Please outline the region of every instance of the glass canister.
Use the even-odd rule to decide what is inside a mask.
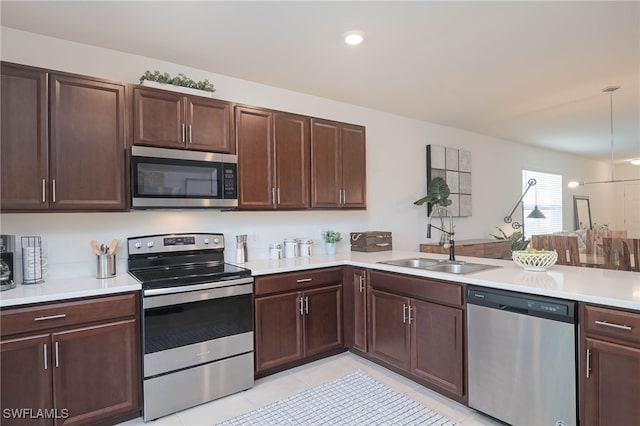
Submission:
[[[298,252],[300,257],[310,257],[311,255],[311,250],[313,242],[312,240],[306,239],[300,239],[299,242],[299,250]]]
[[[293,258],[297,256],[298,240],[298,239],[293,237],[289,237],[284,239],[284,257],[287,258]]]
[[[282,245],[278,243],[271,243],[269,246],[269,257],[272,259],[280,259],[282,256]]]

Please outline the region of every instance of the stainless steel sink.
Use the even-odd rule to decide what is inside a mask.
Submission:
[[[501,267],[500,266],[488,265],[483,264],[463,263],[459,263],[446,263],[434,266],[427,268],[429,270],[440,272],[445,272],[455,274],[467,274]]]
[[[395,260],[383,261],[377,262],[380,263],[387,264],[395,266],[407,267],[420,269],[431,266],[441,264],[443,260],[427,258],[410,258],[406,259],[401,259]]]
[[[443,259],[421,258],[409,258],[407,259],[403,259],[384,261],[380,261],[379,263],[415,269],[419,269],[456,274],[468,274],[502,267],[501,266],[489,265],[484,264],[468,263],[464,261],[451,261]]]

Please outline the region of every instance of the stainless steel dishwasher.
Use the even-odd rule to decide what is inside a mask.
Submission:
[[[467,295],[468,357],[468,384],[469,406],[504,422],[519,426],[577,426],[577,390],[576,351],[577,344],[576,321],[576,302],[472,286],[468,286]]]

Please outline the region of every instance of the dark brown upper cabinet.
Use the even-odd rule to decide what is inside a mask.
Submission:
[[[12,64],[2,63],[2,187],[1,202],[3,211],[37,211],[41,210],[96,211],[123,210],[127,209],[125,177],[125,85],[87,77],[60,73],[47,74],[46,70]]]
[[[360,126],[313,118],[311,122],[311,208],[355,208],[362,209],[366,208],[366,173],[365,128]]]
[[[134,136],[133,143],[137,144],[168,148],[185,149],[234,154],[236,150],[233,133],[232,114],[232,104],[225,101],[151,88],[134,87]]]
[[[246,107],[236,107],[235,113],[239,171],[239,209],[305,209],[309,207],[309,191],[310,149],[309,118],[304,116],[262,109]]]

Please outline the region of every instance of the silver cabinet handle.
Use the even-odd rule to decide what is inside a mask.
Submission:
[[[275,187],[273,187],[271,191],[272,204],[276,204],[275,191]]]
[[[403,304],[403,323],[407,324],[406,323],[407,319],[406,315],[406,311],[407,305],[405,304]]]
[[[42,179],[42,203],[46,203],[46,180],[44,179]]]
[[[59,366],[59,343],[57,340],[55,343],[55,367],[58,368]]]
[[[346,190],[343,189],[342,192],[342,203],[343,205],[346,204]]]
[[[56,203],[56,181],[54,178],[52,181],[52,202]]]
[[[359,277],[359,290],[361,293],[364,292],[364,277],[360,276]]]
[[[304,314],[303,299],[305,299],[301,296],[299,300],[299,311],[301,315],[305,315]]]
[[[188,143],[191,144],[193,143],[192,138],[192,125],[189,125],[188,130],[189,130],[188,139]]]
[[[307,278],[303,279],[299,279],[298,278],[297,283],[301,283],[310,282],[312,281],[312,278]]]
[[[35,321],[41,321],[57,319],[65,318],[66,316],[66,314],[59,314],[55,315],[47,316],[37,317],[33,320]]]
[[[597,321],[596,319],[595,324],[614,328],[630,331],[632,330],[632,327],[625,325],[616,324],[614,323],[610,323],[606,321]]]
[[[181,143],[186,143],[186,127],[184,123],[182,123],[181,126]]]
[[[47,356],[47,345],[46,342],[43,346],[43,354],[44,366],[44,370],[46,370],[48,369]]]
[[[589,378],[590,376],[591,368],[590,364],[591,358],[591,350],[589,349],[587,349],[586,356],[586,378]]]
[[[413,319],[412,316],[412,310],[416,309],[410,305],[408,307],[408,320],[409,324],[412,324]]]
[[[279,186],[276,190],[277,196],[277,204],[280,204],[281,203],[280,198],[280,190]]]
[[[305,314],[309,315],[309,300],[307,295],[305,298]]]

